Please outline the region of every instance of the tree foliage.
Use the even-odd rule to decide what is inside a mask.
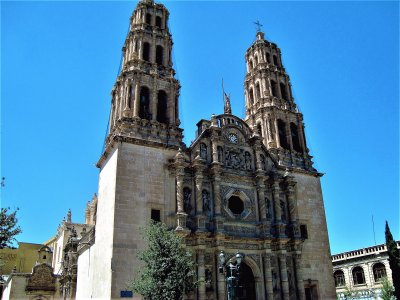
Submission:
[[[11,247],[13,242],[16,241],[15,236],[21,233],[22,232],[21,228],[17,224],[18,220],[16,215],[18,210],[18,209],[14,211],[10,211],[10,208],[1,208],[0,213],[0,249]]]
[[[395,295],[397,299],[400,299],[400,252],[394,239],[392,235],[387,220],[386,222],[385,231],[386,243],[389,259],[389,263],[392,273],[392,278],[395,291]]]
[[[386,276],[381,279],[382,288],[381,289],[381,296],[382,300],[393,300],[395,299],[393,295],[394,289],[394,288],[391,283]]]
[[[192,254],[184,245],[182,240],[175,232],[170,230],[163,223],[152,223],[143,230],[143,235],[148,244],[148,248],[139,253],[138,257],[145,265],[139,272],[130,287],[146,299],[157,300],[181,300],[185,292],[193,289],[195,284],[193,279],[195,275],[195,265]]]

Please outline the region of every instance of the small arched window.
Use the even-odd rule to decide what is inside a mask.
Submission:
[[[258,56],[256,53],[254,57],[255,62],[256,66],[259,62]]]
[[[129,109],[130,108],[133,106],[130,104],[134,103],[135,93],[135,89],[133,84],[131,83],[129,86],[129,93],[127,105]]]
[[[288,100],[286,89],[286,85],[285,84],[281,82],[280,85],[281,95],[284,100]]]
[[[253,90],[251,87],[249,91],[249,96],[250,104],[253,104],[254,102],[254,95]]]
[[[345,281],[344,272],[342,270],[338,270],[334,272],[335,286],[338,287],[345,286]]]
[[[261,90],[259,82],[257,82],[256,85],[255,89],[256,91],[256,97],[258,100],[261,96]]]
[[[159,27],[160,29],[162,27],[161,23],[162,25],[162,20],[160,16],[156,16],[155,21],[155,26]]]
[[[163,91],[162,90],[158,92],[157,112],[157,121],[161,123],[168,123],[167,112],[167,94]]]
[[[268,63],[271,63],[271,58],[270,53],[266,53],[266,59]]]
[[[159,45],[157,45],[156,50],[156,63],[159,65],[163,65],[163,47]]]
[[[271,89],[272,95],[273,97],[277,97],[279,96],[277,84],[274,80],[272,80],[270,81],[271,85]]]
[[[277,121],[279,137],[280,146],[285,149],[289,149],[289,148],[286,136],[286,126],[285,122],[280,119],[277,120]]]
[[[207,160],[207,148],[206,144],[202,143],[200,145],[200,157],[205,160]]]
[[[250,58],[249,63],[249,70],[250,72],[253,68],[253,62]]]
[[[262,128],[260,123],[258,124],[257,125],[257,132],[261,137],[262,135]]]
[[[145,18],[146,22],[146,24],[151,25],[151,17],[152,17],[150,13],[147,13]]]
[[[298,152],[302,152],[302,150],[300,144],[298,131],[298,127],[296,124],[292,123],[290,123],[290,128],[292,141],[293,149]]]
[[[363,284],[365,283],[365,278],[363,268],[359,266],[356,266],[352,271],[354,285]]]
[[[144,42],[146,43],[143,43],[143,51],[142,56],[143,60],[148,61],[150,61],[150,44],[148,42]]]
[[[276,55],[273,55],[273,61],[275,66],[278,66],[278,60]]]
[[[150,108],[149,110],[150,100],[150,96],[149,89],[146,87],[142,87],[140,93],[140,101],[139,116],[140,118],[149,120],[151,119]]]
[[[377,282],[381,281],[381,279],[387,276],[386,273],[385,265],[382,263],[377,263],[373,265],[373,267],[374,281]]]

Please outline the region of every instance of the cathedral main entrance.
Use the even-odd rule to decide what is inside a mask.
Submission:
[[[241,295],[239,295],[239,299],[242,300],[256,300],[256,289],[254,276],[252,270],[246,263],[242,263],[241,266],[241,272],[239,285],[241,288]]]

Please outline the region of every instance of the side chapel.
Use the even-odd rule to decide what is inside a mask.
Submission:
[[[290,80],[281,61],[281,52],[276,44],[265,39],[263,32],[258,30],[255,41],[245,52],[247,71],[244,82],[246,116],[242,119],[232,114],[229,97],[225,98],[224,113],[198,122],[196,137],[189,147],[184,144],[180,126],[178,101],[180,85],[175,76],[171,56],[173,42],[168,27],[169,12],[164,5],[148,0],[141,0],[130,18],[130,28],[124,44],[122,68],[112,90],[110,125],[104,151],[97,164],[100,170],[98,196],[89,205],[87,211],[87,231],[80,240],[69,245],[65,251],[72,251],[77,257],[74,277],[63,277],[62,283],[68,284],[68,294],[64,295],[66,299],[108,298],[128,297],[127,285],[141,265],[137,257],[138,251],[146,247],[138,230],[152,219],[163,222],[184,236],[186,245],[194,250],[197,267],[198,280],[203,281],[195,291],[186,295],[186,299],[226,299],[225,277],[218,272],[218,255],[223,250],[229,259],[238,251],[244,253],[243,274],[246,299],[252,300],[275,299],[295,300],[336,299],[325,214],[320,181],[322,175],[314,168],[305,137],[303,118],[292,96]],[[75,277],[76,283],[68,282]]]

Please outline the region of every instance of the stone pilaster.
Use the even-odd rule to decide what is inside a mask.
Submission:
[[[279,183],[276,181],[275,180],[272,186],[272,191],[274,207],[275,219],[276,224],[281,222],[281,210],[279,193],[280,189],[279,187]]]
[[[273,282],[271,268],[271,255],[267,253],[266,255],[265,253],[263,257],[264,261],[264,266],[265,282],[267,299],[274,299],[273,296],[274,292],[273,291]]]
[[[299,300],[305,300],[304,287],[303,277],[302,273],[301,258],[301,257],[298,253],[295,257],[296,274],[296,278],[297,294]]]
[[[200,249],[195,252],[197,252],[198,276],[199,283],[198,288],[198,300],[204,300],[206,299],[206,295],[205,276],[205,265],[204,252],[206,252],[202,249]]]
[[[278,257],[279,257],[280,273],[280,277],[283,295],[283,299],[285,300],[289,300],[290,299],[289,290],[288,278],[287,271],[286,258],[286,254],[284,253],[280,253]]]

